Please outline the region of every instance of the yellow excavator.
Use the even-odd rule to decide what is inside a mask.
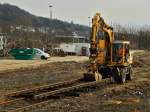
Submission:
[[[84,79],[90,81],[100,81],[101,79],[110,78],[117,83],[124,83],[128,80],[132,80],[132,76],[133,72],[132,67],[132,57],[130,53],[130,43],[129,41],[125,41],[115,40],[114,32],[112,27],[105,23],[104,19],[102,18],[100,13],[96,13],[92,20],[92,25],[91,40],[90,55],[89,60],[90,58],[90,66],[89,64],[88,72],[84,74]]]

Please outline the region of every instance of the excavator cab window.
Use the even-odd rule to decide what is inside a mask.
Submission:
[[[129,50],[130,48],[129,44],[125,44],[125,62],[128,62],[128,60],[130,56]]]
[[[114,62],[121,63],[122,62],[123,52],[123,43],[113,43],[112,48],[112,61]]]

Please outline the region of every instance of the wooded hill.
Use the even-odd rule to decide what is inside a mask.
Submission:
[[[50,20],[49,18],[41,17],[36,16],[24,10],[19,8],[19,7],[8,4],[0,4],[0,24],[1,28],[4,33],[8,33],[10,29],[10,26],[20,26],[20,25],[24,27],[31,27],[36,29],[37,28],[47,28],[50,32],[51,30],[55,31],[55,33],[66,35],[70,35],[73,33],[71,32],[76,32],[80,34],[80,35],[87,36],[87,35],[89,28],[86,26],[81,25],[77,24],[73,24],[73,22],[71,23],[63,21],[56,19]]]
[[[56,19],[50,20],[49,18],[41,17],[36,16],[24,10],[19,8],[19,7],[8,4],[0,4],[0,32],[3,33],[7,33],[8,37],[8,42],[9,48],[17,46],[28,47],[50,47],[56,44],[57,45],[62,42],[71,42],[71,38],[61,38],[61,34],[63,36],[62,37],[66,36],[71,36],[74,32],[79,35],[87,37],[88,41],[91,33],[90,30],[91,30],[89,27],[77,24],[75,24],[72,22],[67,22]],[[129,25],[129,27],[122,27],[124,26],[118,24],[114,24],[113,26],[115,30],[115,35],[116,39],[122,40],[123,39],[131,41],[131,47],[137,49],[149,49],[150,47],[150,27],[146,26],[139,28]],[[59,39],[58,37],[59,34]],[[122,37],[124,36],[125,38]]]

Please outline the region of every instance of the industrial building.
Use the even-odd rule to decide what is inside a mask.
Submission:
[[[86,37],[80,36],[78,36],[75,32],[73,35],[73,42],[71,43],[62,43],[60,44],[60,48],[65,52],[70,55],[74,55],[85,56],[89,56],[90,52],[89,50],[90,46],[90,43],[86,43]]]

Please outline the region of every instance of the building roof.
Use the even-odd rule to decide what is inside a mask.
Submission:
[[[117,41],[113,41],[113,43],[119,43],[130,44],[130,43],[131,42],[127,41],[115,40]]]

